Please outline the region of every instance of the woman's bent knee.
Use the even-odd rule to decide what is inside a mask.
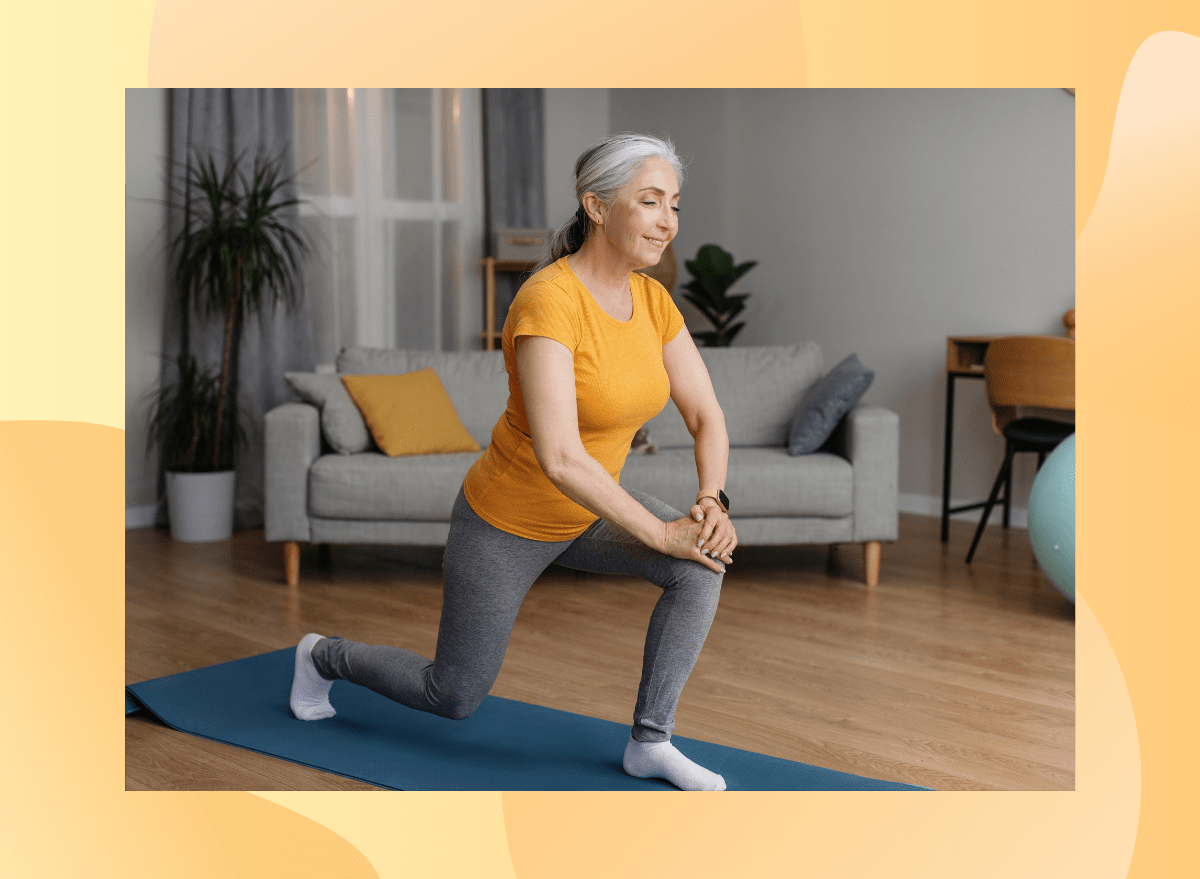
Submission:
[[[713,570],[700,563],[682,559],[672,559],[671,580],[692,589],[719,594],[723,580],[724,574]]]
[[[481,703],[481,700],[456,700],[440,705],[437,713],[441,716],[453,720],[462,720],[467,718],[472,715]]]
[[[433,713],[445,718],[455,720],[465,719],[474,713],[487,695],[487,691],[473,688],[455,688],[431,698],[429,710]]]

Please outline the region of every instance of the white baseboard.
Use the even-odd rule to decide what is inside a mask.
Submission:
[[[126,515],[125,524],[126,529],[130,529],[150,527],[154,526],[157,513],[157,505],[146,505],[144,506],[126,507],[125,512]]]
[[[937,518],[941,516],[941,497],[915,494],[899,493],[898,508],[900,512]],[[1027,509],[1013,506],[1010,511],[1010,526],[1024,529],[1028,527]],[[982,513],[982,508],[951,515],[952,519],[972,522],[977,524]],[[1002,520],[1002,507],[998,503],[990,517],[989,524],[1000,524]],[[951,498],[951,507],[977,502]]]

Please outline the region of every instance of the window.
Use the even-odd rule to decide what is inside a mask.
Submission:
[[[299,89],[295,90],[295,150],[302,221],[315,246],[306,275],[319,368],[331,369],[339,349],[351,345],[390,346],[431,350],[461,350],[475,345],[482,232],[482,201],[478,91],[462,89]]]

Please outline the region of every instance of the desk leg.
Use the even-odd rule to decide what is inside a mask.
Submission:
[[[955,376],[952,372],[947,372],[947,383],[944,438],[943,482],[940,540],[944,543],[948,542],[949,514],[951,487],[952,441]]]
[[[495,260],[489,257],[485,262],[485,350],[490,351],[494,350],[494,338],[496,315],[495,301],[496,295]]]

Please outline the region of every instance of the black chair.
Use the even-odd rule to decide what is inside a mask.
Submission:
[[[1003,526],[1008,527],[1013,458],[1019,452],[1037,452],[1039,469],[1045,457],[1064,439],[1074,433],[1074,425],[1037,416],[1017,417],[1021,407],[1074,411],[1075,406],[1074,383],[1075,342],[1069,338],[1050,336],[1014,336],[989,343],[984,367],[987,396],[993,415],[993,427],[1006,438],[1005,457],[992,488],[966,558],[967,564],[971,562],[991,512],[998,500],[1001,487],[1005,486]]]

